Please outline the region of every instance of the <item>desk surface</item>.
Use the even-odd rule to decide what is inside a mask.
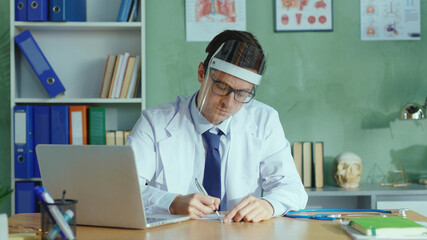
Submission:
[[[258,223],[232,223],[226,224],[212,221],[196,220],[191,220],[184,222],[166,225],[146,230],[136,230],[112,228],[77,226],[77,239],[81,240],[90,239],[145,239],[149,240],[156,239],[207,239],[286,239],[332,239],[336,240],[343,239],[352,239],[340,226],[339,221],[329,221],[297,219],[282,217],[278,217],[270,220]],[[26,232],[36,232],[40,227],[40,214],[34,213],[30,214],[18,214],[14,215],[9,218],[9,233]],[[408,210],[408,218],[417,221],[427,221],[427,217]]]

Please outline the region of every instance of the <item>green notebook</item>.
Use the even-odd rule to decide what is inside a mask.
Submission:
[[[90,107],[88,111],[88,144],[93,145],[105,145],[106,143],[106,135],[105,114],[105,107]]]
[[[355,218],[351,218],[350,226],[360,232],[366,235],[371,236],[410,236],[427,234],[427,228],[415,222],[405,218],[396,216],[392,216],[388,217],[369,217]]]

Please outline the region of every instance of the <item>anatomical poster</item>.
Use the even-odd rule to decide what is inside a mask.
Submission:
[[[421,40],[420,13],[420,0],[361,0],[361,40]]]
[[[185,0],[186,16],[186,37],[187,41],[211,41],[214,36],[226,29],[241,30],[246,30],[246,0]]]
[[[332,6],[332,0],[274,0],[275,17],[275,32],[288,31],[333,31]]]

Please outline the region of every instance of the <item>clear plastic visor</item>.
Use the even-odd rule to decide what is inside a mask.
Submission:
[[[256,86],[260,84],[264,67],[264,55],[259,49],[251,45],[233,40],[224,43],[211,58],[206,68],[200,90],[197,97],[197,106],[200,114],[207,120],[214,125],[218,125],[239,111],[243,105],[251,101],[254,97],[256,93]]]

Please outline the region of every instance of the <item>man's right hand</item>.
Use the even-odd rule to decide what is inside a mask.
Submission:
[[[219,208],[220,203],[220,199],[198,193],[186,195],[178,195],[172,202],[169,209],[172,214],[183,215],[189,215],[193,219],[200,218],[205,216],[213,212],[214,210]]]

